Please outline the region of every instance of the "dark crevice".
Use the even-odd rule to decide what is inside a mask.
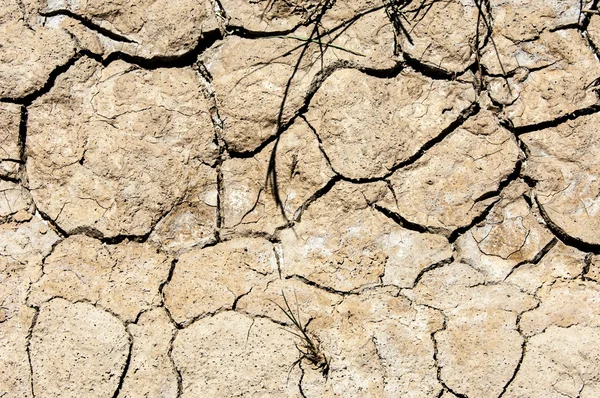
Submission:
[[[600,104],[595,104],[589,107],[577,110],[571,113],[564,115],[552,120],[542,122],[535,124],[517,127],[513,126],[511,120],[506,120],[499,122],[502,126],[512,132],[517,136],[535,131],[558,126],[568,121],[576,119],[581,116],[591,115],[600,112]]]
[[[553,234],[565,244],[569,246],[573,247],[583,252],[589,252],[595,254],[600,254],[600,244],[596,244],[587,242],[579,238],[571,236],[564,231],[561,227],[554,223],[536,197],[534,197],[536,203],[538,207],[540,214],[544,220],[547,226]]]
[[[0,181],[5,181],[10,182],[16,184],[20,184],[21,182],[19,179],[8,176],[6,176],[0,175]]]
[[[405,64],[424,76],[434,80],[447,80],[454,81],[460,75],[464,73],[472,67],[470,64],[464,71],[458,72],[450,72],[440,67],[433,65],[425,63],[417,59],[412,57],[408,53],[403,53],[404,60]]]
[[[373,204],[373,208],[392,220],[403,228],[409,230],[421,233],[435,233],[430,228],[410,221],[405,218],[399,214],[377,204]]]
[[[521,346],[521,356],[519,360],[511,377],[504,386],[501,392],[498,397],[499,398],[503,397],[506,392],[513,381],[516,377],[519,371],[524,359],[526,351],[527,340],[524,338],[522,343]],[[517,320],[518,324],[519,320]]]
[[[151,70],[161,68],[181,68],[193,66],[199,55],[207,49],[213,46],[215,42],[223,38],[222,34],[218,31],[211,31],[204,34],[199,40],[194,48],[181,55],[163,56],[157,56],[149,58],[131,55],[121,52],[113,52],[101,62],[105,66],[116,60],[121,60],[138,66],[147,70]]]
[[[584,261],[584,266],[581,273],[579,277],[583,280],[584,280],[588,279],[587,275],[590,271],[592,263],[592,254],[589,253],[585,256]]]
[[[253,289],[253,287],[251,287],[248,291],[238,296],[236,296],[232,305],[231,310],[235,311],[237,309],[237,305],[240,299],[241,299],[251,293]]]
[[[172,352],[174,347],[174,342],[178,333],[177,329],[173,331],[172,337],[170,341],[169,349],[167,355],[171,363],[172,368],[177,380],[177,393],[176,397],[178,398],[183,395],[183,382],[181,373],[179,369],[178,369],[172,356]]]
[[[451,232],[448,238],[449,242],[453,243],[463,234],[469,230],[473,227],[484,221],[495,205],[499,202],[501,198],[499,197],[489,205],[476,217],[467,225],[458,228]]]
[[[558,238],[552,238],[534,257],[534,258],[530,260],[526,260],[522,261],[515,265],[504,279],[508,279],[516,270],[524,265],[529,264],[535,265],[539,263],[548,253],[558,242]]]
[[[41,218],[48,223],[53,231],[62,238],[66,238],[70,235],[58,225],[51,217],[41,210],[40,210],[38,206],[36,204],[36,208]]]
[[[251,39],[272,38],[276,38],[290,34],[294,32],[299,26],[294,27],[290,29],[278,31],[255,31],[247,29],[241,26],[230,25],[226,25],[225,29],[228,35],[237,36],[242,38]]]
[[[19,136],[18,135],[19,157],[21,163],[24,164],[26,163],[26,145],[27,131],[28,115],[28,111],[26,106],[22,105],[20,111]]]
[[[357,66],[356,69],[369,76],[370,76],[382,79],[391,79],[396,77],[406,68],[406,64],[402,62],[398,62],[396,65],[388,69],[379,69],[363,67]]]
[[[295,279],[300,281],[307,285],[314,287],[319,289],[336,295],[345,296],[357,295],[361,292],[353,291],[342,291],[326,286],[322,285],[318,283],[308,279],[306,277],[299,275],[295,274],[293,275],[289,275],[285,276],[285,279]]]
[[[64,16],[69,17],[78,21],[84,26],[91,30],[96,32],[106,37],[115,41],[123,42],[128,43],[137,43],[137,42],[128,38],[127,37],[102,27],[95,23],[91,20],[85,17],[72,12],[72,11],[64,9],[55,10],[46,12],[41,12],[40,15],[44,17]]]
[[[579,21],[580,25],[583,30],[587,30],[588,27],[592,17],[592,14],[588,13],[582,12],[583,2],[583,0],[581,0],[580,3],[580,10]],[[594,0],[588,9],[591,10],[597,10],[599,0]]]
[[[171,281],[172,280],[175,269],[178,262],[178,259],[172,259],[171,264],[167,278],[159,285],[159,287],[158,291],[161,298],[161,300],[163,304],[163,306],[165,301],[164,294],[164,289]],[[167,310],[166,307],[165,310]]]
[[[548,28],[548,32],[555,32],[565,30],[577,30],[581,32],[582,31],[586,29],[579,23],[569,23],[571,24],[560,25],[556,27],[549,29]]]
[[[81,58],[82,54],[77,52],[73,57],[64,64],[54,69],[49,75],[48,79],[42,87],[21,98],[1,98],[0,102],[5,102],[18,104],[28,106],[34,101],[41,96],[49,92],[53,87],[57,78],[69,69]]]
[[[319,189],[304,202],[296,212],[294,216],[294,221],[299,222],[300,221],[303,213],[308,209],[311,204],[328,193],[335,185],[340,180],[339,176],[335,176],[324,185],[324,186]]]
[[[450,264],[454,262],[454,258],[452,255],[451,257],[430,265],[425,268],[421,270],[415,279],[413,285],[413,289],[417,286],[420,281],[425,274],[433,270]]]
[[[216,236],[217,240],[221,240],[220,232],[224,225],[224,183],[222,169],[222,158],[220,158],[216,168],[217,174],[216,183],[217,181],[217,198],[216,221]]]
[[[34,309],[35,311],[26,339],[27,343],[26,348],[27,355],[30,372],[30,388],[32,397],[35,397],[34,380],[34,374],[32,362],[31,347],[31,342],[33,334],[33,331],[37,323],[40,310],[38,307],[29,307]]]
[[[302,398],[307,398],[307,397],[302,387],[302,383],[305,376],[305,371],[303,367],[302,366],[302,361],[298,362],[298,367],[300,368],[301,372],[300,379],[299,377],[298,383],[298,387],[299,393]]]
[[[126,360],[125,365],[120,376],[118,385],[112,397],[114,398],[118,398],[119,395],[123,386],[124,381],[128,372],[131,360],[133,348],[133,337],[129,331],[127,331],[128,335],[129,345],[128,354]]]

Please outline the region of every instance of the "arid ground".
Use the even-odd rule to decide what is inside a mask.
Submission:
[[[0,398],[394,397],[471,398],[600,398],[600,17],[594,0],[0,0]]]

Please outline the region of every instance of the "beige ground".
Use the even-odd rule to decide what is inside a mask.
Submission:
[[[600,398],[600,102],[598,98],[600,21],[596,1],[561,0],[394,0],[286,0],[0,0],[0,398],[67,397],[289,397]],[[303,330],[296,329],[281,308],[285,295]],[[314,346],[308,353],[302,332]]]

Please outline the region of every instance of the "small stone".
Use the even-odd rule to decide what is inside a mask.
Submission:
[[[123,324],[110,314],[95,307],[88,303],[78,303],[72,304],[65,300],[58,298],[42,305],[33,333],[30,347],[33,376],[33,389],[36,397],[108,397],[113,395],[117,388],[121,374],[124,370],[130,343],[127,332]]]

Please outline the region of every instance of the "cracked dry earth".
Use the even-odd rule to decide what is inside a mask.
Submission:
[[[600,397],[600,105],[597,87],[600,76],[600,18],[597,0],[294,0],[0,0],[0,397],[398,397],[477,398],[500,397]],[[303,331],[329,363],[327,370],[301,354]],[[282,309],[285,295],[304,330],[295,329]]]

